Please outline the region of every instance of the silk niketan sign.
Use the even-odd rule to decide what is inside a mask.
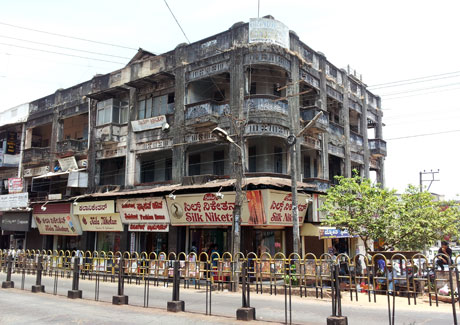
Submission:
[[[114,202],[113,200],[107,200],[109,201],[104,201],[82,202],[77,202],[73,209],[73,213],[77,215],[84,215],[107,214],[112,214],[115,212],[114,207]]]
[[[118,232],[123,231],[123,228],[120,216],[117,212],[112,214],[98,215],[79,215],[81,226],[84,232],[85,231],[112,232]]]
[[[265,210],[267,213],[267,224],[276,225],[293,226],[292,209],[292,194],[287,192],[272,190],[262,190],[263,201],[265,206]],[[309,195],[298,193],[297,199],[298,205],[298,212],[299,226],[303,224],[307,212]]]
[[[170,222],[169,213],[167,208],[165,199],[158,197],[151,197],[147,198],[125,199],[117,199],[117,209],[120,213],[123,223],[128,224],[134,223],[159,224],[169,224]]]

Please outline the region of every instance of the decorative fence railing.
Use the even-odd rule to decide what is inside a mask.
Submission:
[[[395,296],[407,297],[407,304],[417,304],[417,299],[427,297],[430,306],[446,300],[452,304],[454,323],[457,324],[455,306],[460,285],[458,264],[460,256],[451,262],[447,256],[440,254],[432,260],[421,254],[415,254],[410,259],[396,252],[390,259],[379,253],[372,256],[358,255],[352,258],[344,254],[336,256],[325,254],[318,257],[310,253],[302,257],[296,254],[286,256],[280,252],[272,256],[266,252],[259,256],[254,253],[245,254],[239,253],[234,256],[227,252],[221,254],[214,252],[209,255],[205,253],[149,253],[70,251],[44,251],[36,250],[8,251],[0,251],[0,272],[7,273],[7,282],[11,280],[11,274],[16,273],[22,275],[21,289],[24,289],[24,278],[26,274],[37,274],[37,285],[41,285],[41,277],[55,277],[53,293],[56,294],[58,278],[77,278],[76,285],[71,288],[78,291],[78,278],[96,281],[95,297],[97,301],[99,281],[119,282],[119,296],[123,296],[123,290],[120,286],[120,282],[154,285],[168,286],[177,281],[185,288],[219,290],[227,289],[232,291],[244,289],[243,293],[249,302],[249,292],[261,293],[307,296],[319,298],[332,297],[333,314],[341,313],[340,299],[347,295],[351,301],[359,299],[365,293],[369,302],[376,301],[377,295],[387,295],[390,324],[394,323]],[[144,306],[148,306],[148,292],[144,291]],[[449,290],[448,294],[440,295],[439,290],[443,287]],[[447,265],[443,266],[438,262],[447,259]],[[286,308],[286,323],[288,318]]]

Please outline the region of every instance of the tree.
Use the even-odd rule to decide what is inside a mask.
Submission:
[[[386,234],[391,228],[391,220],[394,220],[398,212],[399,203],[395,193],[396,192],[381,188],[378,184],[373,184],[369,179],[361,178],[355,170],[353,178],[346,178],[342,176],[335,176],[339,184],[327,190],[327,196],[322,208],[326,213],[326,219],[323,224],[336,227],[340,229],[347,229],[351,236],[357,236],[363,240],[367,252],[371,251],[368,242],[373,239],[386,238]]]
[[[422,250],[432,245],[436,240],[441,239],[445,236],[458,236],[460,211],[456,205],[451,202],[435,202],[432,195],[428,192],[420,192],[415,186],[409,186],[399,199],[394,190],[383,189],[377,184],[372,184],[370,180],[359,177],[355,171],[353,178],[337,177],[339,184],[329,189],[322,210],[326,212],[326,219],[322,224],[343,229],[347,229],[352,236],[357,236],[363,240],[367,253],[372,249],[368,244],[368,240],[384,239],[383,250]]]
[[[388,234],[392,237],[386,237],[385,240],[393,247],[403,250],[423,250],[433,245],[436,240],[441,240],[446,236],[458,236],[459,228],[459,220],[460,213],[455,203],[442,201],[434,201],[432,196],[429,192],[425,191],[420,192],[416,186],[409,185],[404,194],[402,194],[400,201],[400,211],[395,224],[398,228]]]

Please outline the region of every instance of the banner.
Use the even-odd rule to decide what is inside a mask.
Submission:
[[[157,128],[161,128],[167,120],[165,115],[161,115],[159,116],[151,117],[151,118],[133,121],[131,121],[133,132],[139,132],[143,131]]]
[[[79,215],[81,226],[83,231],[87,231],[110,232],[119,232],[123,231],[123,228],[120,216],[118,213],[111,213],[113,214],[98,215],[100,214],[94,215]]]
[[[21,193],[23,189],[23,182],[22,178],[8,178],[8,190],[10,194],[19,193]]]
[[[274,190],[262,190],[263,199],[265,207],[265,211],[267,212],[267,224],[283,226],[293,226],[292,211],[292,193]],[[303,224],[307,212],[309,195],[300,193],[297,195],[299,227]]]
[[[165,199],[158,197],[149,197],[147,198],[123,199],[117,199],[117,209],[120,213],[122,221],[125,224],[137,223],[160,224],[169,224],[170,222],[169,213],[167,208]]]
[[[0,195],[0,211],[7,211],[13,208],[27,208],[28,206],[28,193],[26,192],[24,193],[10,194],[4,195]]]
[[[34,218],[37,225],[39,231],[41,235],[60,235],[77,236],[82,234],[78,221],[75,221],[73,217],[69,214],[34,214]]]

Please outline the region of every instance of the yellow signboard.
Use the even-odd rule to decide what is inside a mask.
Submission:
[[[113,214],[95,215],[79,215],[81,227],[82,227],[83,231],[110,232],[118,232],[123,231],[123,227],[119,213],[111,213]]]
[[[84,215],[107,214],[111,214],[115,213],[114,204],[114,200],[109,200],[105,201],[82,202],[77,202],[73,207],[73,213],[77,215]]]
[[[70,214],[34,214],[34,218],[37,225],[39,231],[41,235],[58,235],[77,236],[82,234],[80,227]]]

